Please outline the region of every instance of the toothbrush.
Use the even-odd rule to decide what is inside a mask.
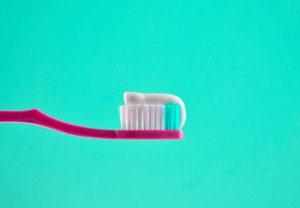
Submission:
[[[0,111],[0,122],[18,122],[39,125],[45,127],[68,134],[83,137],[109,139],[138,139],[145,140],[168,139],[183,139],[183,131],[179,129],[182,127],[185,120],[185,109],[183,103],[177,103],[179,98],[173,95],[165,94],[153,94],[131,93],[124,93],[125,105],[119,106],[121,126],[121,130],[111,130],[91,128],[67,123],[56,119],[49,116],[37,109],[18,111]],[[152,102],[146,100],[151,96]],[[169,100],[165,98],[169,96]],[[160,102],[162,98],[164,102]]]

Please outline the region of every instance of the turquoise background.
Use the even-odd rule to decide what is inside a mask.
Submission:
[[[258,207],[269,208],[280,207],[289,208],[300,207],[300,26],[300,0],[210,1],[185,1],[181,0],[167,1],[110,1],[88,0],[2,1],[0,7],[0,109],[17,110],[37,108],[54,117],[77,124],[101,128],[119,128],[119,122],[117,106],[123,102],[123,91],[174,93],[185,101],[187,109],[187,121],[184,128],[185,138],[181,141],[115,141],[82,139],[35,126],[16,124],[0,124],[0,208],[91,207],[127,208],[140,207],[203,207],[207,208],[228,207]]]

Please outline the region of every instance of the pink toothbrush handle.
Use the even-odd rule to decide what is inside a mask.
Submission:
[[[60,121],[49,116],[36,109],[32,109],[34,110],[16,111],[0,111],[0,122],[16,122],[29,123],[39,125],[53,129],[59,131],[69,134],[85,137],[104,138],[116,138],[116,134],[115,130],[106,130],[90,128],[75,125]]]
[[[31,110],[19,111],[0,111],[0,122],[17,122],[34,124],[39,125],[59,131],[69,134],[77,136],[95,138],[120,139],[181,139],[183,136],[183,132],[178,130],[108,130],[91,128],[70,124],[53,118],[47,115],[36,109]]]

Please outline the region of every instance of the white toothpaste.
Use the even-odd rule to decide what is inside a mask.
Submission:
[[[185,106],[182,100],[178,97],[174,95],[170,94],[159,94],[145,93],[129,92],[125,92],[124,95],[124,100],[126,105],[143,105],[160,104],[173,103],[178,104],[181,108],[181,115],[180,128],[182,128],[185,122],[186,118],[186,113]]]

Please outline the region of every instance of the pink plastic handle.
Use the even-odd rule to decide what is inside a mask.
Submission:
[[[183,138],[183,132],[179,130],[108,130],[92,128],[85,127],[67,123],[56,119],[49,116],[36,109],[31,110],[19,111],[0,111],[0,122],[16,122],[27,123],[44,126],[45,127],[69,134],[77,136],[95,138],[118,139],[179,139]]]

